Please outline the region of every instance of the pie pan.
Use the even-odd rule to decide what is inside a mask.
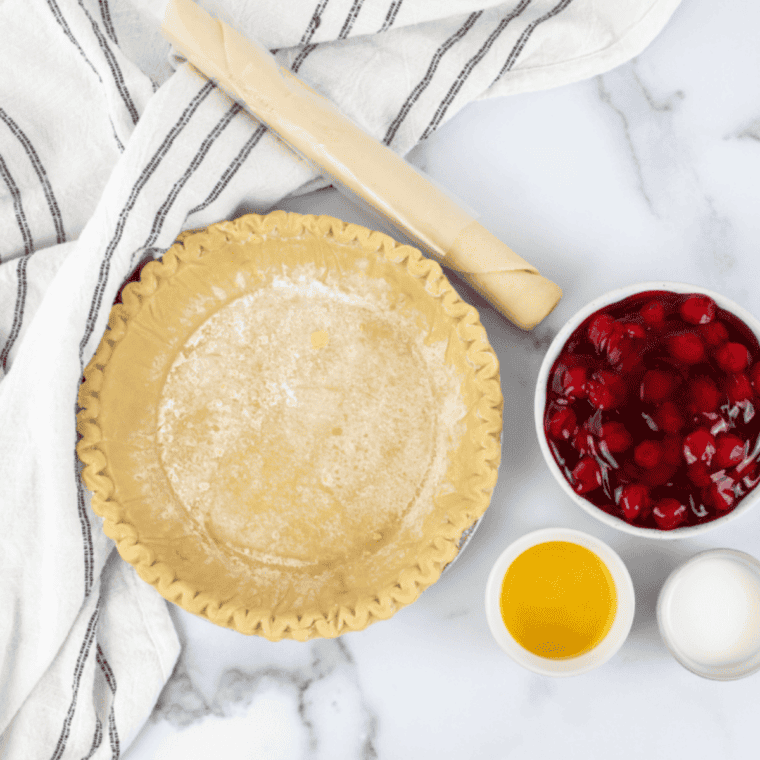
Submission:
[[[126,286],[79,391],[78,451],[94,508],[122,556],[167,599],[220,625],[273,640],[336,636],[386,618],[416,599],[456,555],[462,534],[480,518],[489,504],[499,465],[502,406],[498,362],[474,308],[461,300],[436,263],[385,235],[325,216],[278,213],[249,215],[182,236],[160,259],[145,266],[139,280]]]

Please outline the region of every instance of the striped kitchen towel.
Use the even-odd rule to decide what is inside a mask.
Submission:
[[[146,720],[179,652],[178,640],[163,599],[114,553],[89,505],[74,449],[76,398],[80,377],[103,333],[116,291],[136,263],[161,255],[182,229],[204,225],[248,211],[269,211],[283,196],[321,184],[312,169],[286,151],[235,103],[185,63],[169,76],[155,12],[162,4],[145,0],[3,0],[0,4],[0,328],[0,757],[10,760],[118,757]],[[245,33],[256,36],[364,128],[403,154],[474,99],[556,86],[605,71],[637,54],[660,31],[679,0],[630,0],[625,3],[600,3],[595,0],[289,0],[285,14],[280,0],[211,0],[203,4]]]

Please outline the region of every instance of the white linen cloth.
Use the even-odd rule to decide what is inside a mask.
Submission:
[[[167,78],[157,21],[146,14],[163,4],[137,0],[0,0],[0,301],[0,758],[14,760],[118,757],[148,717],[178,655],[179,644],[164,600],[119,557],[90,508],[74,452],[76,396],[80,378],[102,335],[117,288],[140,260],[161,255],[183,228],[198,227],[251,210],[266,212],[286,195],[320,183],[313,170],[283,149],[271,135],[186,63]],[[307,0],[208,0],[205,7],[278,52],[279,59],[336,102],[352,119],[403,154],[473,99],[557,86],[608,70],[640,52],[665,24],[680,0],[630,0],[614,3],[592,0]],[[157,88],[146,72],[165,81]]]

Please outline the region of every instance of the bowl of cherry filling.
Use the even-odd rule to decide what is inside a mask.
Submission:
[[[594,300],[570,319],[553,340],[539,372],[535,398],[535,420],[541,450],[551,471],[565,492],[582,508],[606,524],[632,534],[662,539],[693,536],[741,516],[760,499],[760,321],[722,295],[693,285],[668,282],[647,282],[614,290]]]

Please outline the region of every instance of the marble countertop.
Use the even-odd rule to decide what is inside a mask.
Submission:
[[[754,756],[760,675],[729,683],[705,681],[681,668],[660,640],[655,617],[657,595],[670,570],[703,548],[731,547],[760,557],[760,509],[697,540],[645,541],[609,528],[583,512],[562,493],[542,460],[532,420],[534,383],[546,348],[565,320],[595,296],[619,286],[654,279],[686,282],[716,289],[760,317],[760,86],[759,5],[735,0],[722,4],[693,0],[682,5],[654,43],[635,60],[598,78],[554,90],[472,104],[410,155],[411,160],[479,212],[493,232],[565,289],[558,308],[530,334],[510,325],[474,293],[457,282],[464,296],[477,306],[501,362],[505,433],[499,482],[481,526],[455,564],[410,607],[362,632],[304,644],[248,638],[171,608],[183,645],[182,655],[147,724],[124,756],[125,760],[192,760],[204,758],[290,760],[501,758],[743,758]],[[553,679],[526,672],[499,649],[488,629],[482,600],[491,565],[506,546],[522,534],[546,526],[574,527],[604,539],[620,554],[631,572],[636,592],[636,612],[630,636],[618,655],[596,671],[570,679]],[[335,190],[323,190],[284,204],[290,210],[332,214],[373,227],[383,227],[379,219],[350,205]]]

